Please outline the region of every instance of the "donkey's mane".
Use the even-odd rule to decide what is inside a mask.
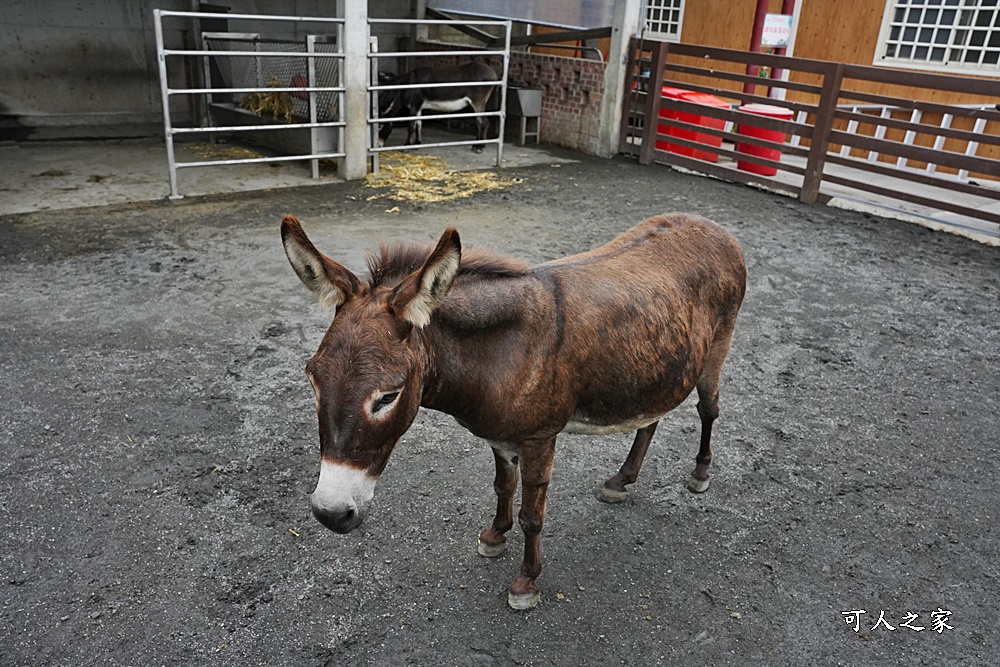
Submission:
[[[420,269],[435,247],[431,245],[407,243],[389,244],[384,242],[379,245],[378,253],[370,252],[368,258],[369,283],[372,288],[393,283]],[[486,278],[523,277],[530,269],[530,265],[518,259],[494,253],[484,249],[473,247],[463,247],[458,279],[464,276],[476,276]]]

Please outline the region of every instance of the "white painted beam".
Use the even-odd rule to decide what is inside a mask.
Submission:
[[[637,34],[641,20],[642,0],[615,0],[614,15],[610,48],[606,65],[600,114],[597,154],[603,157],[610,157],[616,154],[618,150],[625,92],[624,88],[629,56],[628,52],[630,39]]]

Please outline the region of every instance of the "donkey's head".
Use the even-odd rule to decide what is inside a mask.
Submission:
[[[297,219],[286,215],[281,224],[281,235],[287,257],[300,280],[335,312],[334,319],[316,352],[305,368],[316,394],[320,441],[321,469],[318,484],[311,496],[312,512],[321,523],[339,533],[348,533],[362,523],[364,505],[373,498],[375,484],[396,445],[415,417],[421,404],[426,359],[414,332],[429,323],[432,310],[444,299],[458,272],[462,252],[457,231],[448,229],[420,268],[398,281],[364,283],[347,269],[318,251],[308,238]]]

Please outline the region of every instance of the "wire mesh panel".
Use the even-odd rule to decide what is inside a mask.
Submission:
[[[340,60],[330,58],[317,58],[313,60],[314,80],[309,79],[309,59],[268,55],[216,55],[213,59],[220,79],[218,87],[237,89],[231,95],[235,105],[263,116],[269,115],[275,119],[290,122],[294,117],[309,118],[309,93],[305,91],[257,92],[240,92],[240,89],[257,88],[340,87]],[[220,35],[205,36],[206,47],[212,51],[241,53],[252,52],[272,53],[277,52],[304,53],[309,52],[307,43],[262,39],[255,35]],[[339,94],[331,91],[314,92],[318,122],[339,119]],[[338,53],[338,47],[333,38],[317,36],[313,52],[324,53]]]
[[[320,160],[347,160],[344,135],[348,124],[344,117],[344,37],[346,18],[169,11],[153,9],[171,198],[180,198],[176,172],[181,168],[298,161],[309,161],[313,178],[319,178]],[[326,35],[306,34],[303,40],[262,39],[259,33],[224,33],[200,32],[199,48],[167,48],[164,21],[243,20],[252,26],[294,25],[296,34],[306,25],[315,25],[318,31],[329,31]],[[175,136],[207,136],[211,140],[222,132],[271,149],[274,153],[249,157],[178,161],[175,149]],[[170,101],[176,96],[193,96],[201,112],[201,126],[178,126],[172,117]],[[170,73],[182,65],[186,68],[185,87],[173,87],[170,82],[182,80]],[[364,129],[363,118],[354,123]]]

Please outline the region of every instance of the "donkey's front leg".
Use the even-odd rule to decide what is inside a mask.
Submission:
[[[546,493],[550,481],[555,447],[555,437],[546,440],[522,444],[520,462],[522,481],[522,506],[518,516],[518,520],[525,537],[524,557],[520,572],[509,586],[508,605],[517,610],[523,610],[535,607],[540,599],[540,591],[534,581],[541,573],[540,539],[544,522]]]
[[[477,131],[477,140],[481,141],[485,141],[487,137],[489,124],[488,118],[476,117]],[[472,151],[478,154],[484,151],[484,144],[476,144],[472,146]],[[483,111],[473,108],[473,110],[481,113]]]
[[[494,483],[494,489],[497,496],[497,507],[495,516],[492,526],[480,533],[478,543],[478,554],[487,557],[495,557],[504,553],[506,546],[506,539],[505,534],[513,525],[513,504],[519,477],[517,452],[494,446],[493,450],[496,468],[496,473]]]

